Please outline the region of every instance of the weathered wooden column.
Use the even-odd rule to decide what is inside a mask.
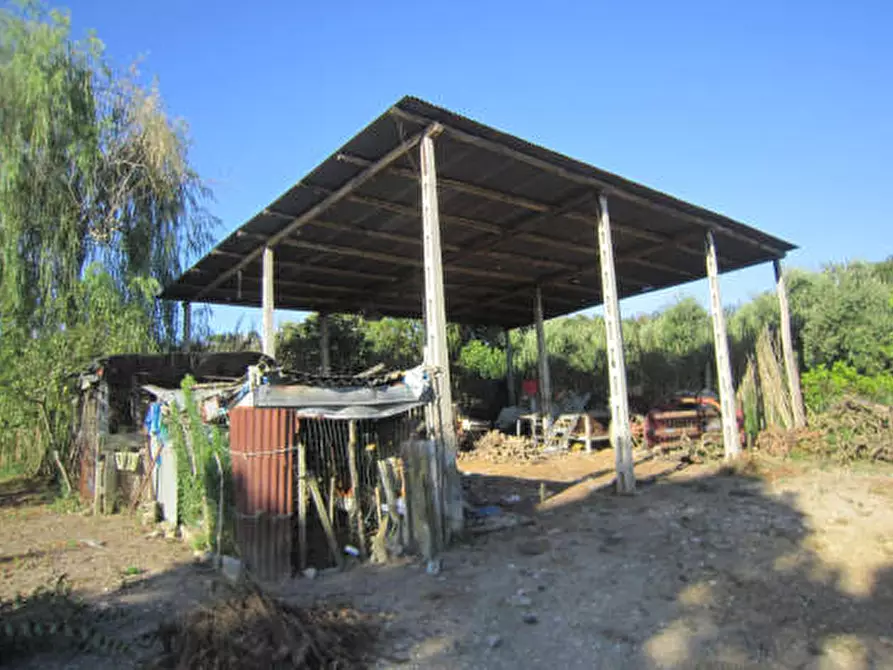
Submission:
[[[182,302],[183,318],[183,350],[187,352],[191,349],[192,330],[191,326],[192,318],[191,303],[187,302]]]
[[[447,336],[441,243],[434,145],[433,137],[439,129],[425,134],[420,143],[421,193],[425,292],[423,308],[426,342],[424,352],[424,364],[432,378],[435,396],[431,414],[433,421],[429,427],[438,446],[437,454],[442,473],[440,496],[445,517],[442,541],[448,541],[452,535],[461,532],[464,522],[461,486],[456,460],[458,446],[452,398]]]
[[[535,290],[534,301],[534,315],[538,354],[537,361],[538,365],[539,391],[541,402],[539,410],[543,418],[544,434],[550,426],[552,419],[552,397],[550,372],[547,347],[544,328],[544,314],[541,289],[538,285]]]
[[[736,404],[724,314],[719,285],[717,256],[714,236],[711,230],[706,233],[706,266],[709,283],[715,354],[722,419],[724,450],[726,459],[739,456],[741,448],[736,411]]]
[[[319,313],[320,346],[320,370],[322,374],[329,374],[331,371],[330,356],[330,346],[329,323],[328,315],[324,313]]]
[[[271,358],[275,358],[274,304],[274,253],[272,248],[266,246],[263,252],[262,265],[262,352]]]
[[[513,351],[510,334],[510,331],[507,327],[504,331],[506,360],[506,382],[508,390],[508,401],[511,406],[516,405],[517,399],[513,363]]]
[[[597,227],[597,237],[601,275],[602,298],[606,331],[610,403],[611,410],[610,441],[615,454],[616,486],[617,493],[626,494],[634,492],[635,479],[624,351],[623,347],[621,315],[619,305],[609,211],[606,195],[599,195],[599,215]]]
[[[788,380],[790,397],[795,428],[801,428],[806,426],[806,418],[800,382],[799,371],[796,358],[794,353],[790,313],[785,283],[780,259],[774,259],[773,264],[776,282],[776,289],[779,303],[781,336],[786,375]]]

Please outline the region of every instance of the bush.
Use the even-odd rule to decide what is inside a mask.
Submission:
[[[194,528],[202,528],[205,548],[210,548],[215,545],[218,529],[222,523],[221,533],[224,540],[222,549],[226,549],[232,538],[233,500],[232,474],[227,435],[219,427],[203,423],[200,410],[192,391],[196,380],[191,376],[186,376],[181,385],[184,395],[182,408],[175,403],[167,420],[168,429],[177,458],[177,474],[179,522]],[[221,482],[224,488],[223,519],[218,518],[218,503]],[[222,483],[217,462],[218,457],[223,471]]]
[[[842,362],[837,362],[829,369],[825,366],[820,366],[804,373],[801,378],[805,403],[811,412],[821,413],[846,396],[862,398],[884,404],[893,404],[893,373],[882,373],[871,375],[861,374],[854,368]]]

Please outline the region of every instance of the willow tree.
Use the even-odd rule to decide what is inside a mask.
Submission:
[[[153,298],[159,286],[179,274],[188,257],[204,250],[209,241],[213,222],[202,205],[209,193],[189,164],[186,126],[166,114],[156,85],[144,86],[136,69],[118,70],[106,60],[102,44],[94,35],[82,40],[72,39],[69,15],[28,6],[19,10],[0,10],[0,336],[0,449],[16,436],[20,451],[22,431],[32,431],[33,453],[43,454],[47,445],[64,448],[71,403],[63,390],[70,376],[91,357],[125,350],[153,350],[173,343],[176,313]]]

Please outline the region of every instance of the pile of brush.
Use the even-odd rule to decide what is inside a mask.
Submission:
[[[459,459],[479,459],[494,463],[506,463],[529,462],[543,459],[543,450],[528,437],[508,435],[497,430],[491,430],[475,442],[473,450],[459,453]]]
[[[246,583],[227,596],[209,605],[196,608],[170,627],[163,635],[164,653],[153,666],[157,668],[213,668],[221,670],[241,668],[254,669],[282,668],[319,669],[349,669],[366,667],[376,636],[377,627],[372,617],[348,608],[297,608],[267,595],[254,585]]]
[[[858,461],[882,461],[893,462],[893,407],[854,398],[845,398],[826,411],[810,418],[810,428],[796,431],[763,431],[757,441],[757,448],[766,453],[783,456],[795,451],[847,463]]]

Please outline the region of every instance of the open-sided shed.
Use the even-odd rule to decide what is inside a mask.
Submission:
[[[775,262],[784,324],[787,316],[779,263],[793,245],[747,225],[493,129],[413,97],[401,99],[293,187],[253,217],[163,291],[163,299],[264,307],[264,352],[273,356],[273,308],[425,318],[427,337],[425,364],[435,374],[440,419],[432,431],[443,438],[447,456],[455,454],[445,332],[446,320],[511,328],[537,322],[543,407],[548,411],[551,395],[542,320],[603,303],[606,317],[612,417],[612,440],[617,456],[618,490],[629,491],[634,485],[618,299],[709,277],[726,454],[739,452],[731,375],[717,274],[765,262]],[[782,332],[793,393],[800,394],[787,326]]]

